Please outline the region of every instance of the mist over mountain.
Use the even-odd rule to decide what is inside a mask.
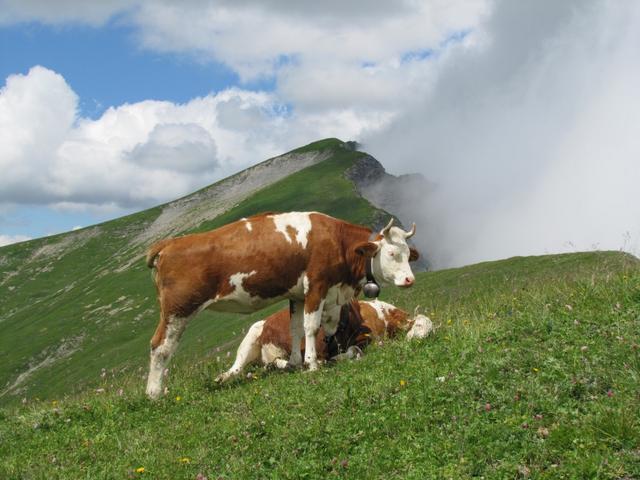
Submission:
[[[362,138],[365,149],[381,161],[391,172],[420,172],[429,180],[431,187],[420,196],[407,198],[402,207],[403,217],[416,218],[423,228],[416,243],[432,255],[435,267],[439,268],[519,255],[599,249],[622,249],[637,254],[640,246],[640,205],[638,201],[640,138],[637,133],[640,122],[640,66],[636,60],[640,38],[640,4],[629,2],[518,2],[498,1],[474,34],[478,40],[475,46],[456,45],[442,61],[442,69],[428,94],[416,98],[414,104],[383,129]],[[399,185],[397,196],[402,199],[404,188]]]

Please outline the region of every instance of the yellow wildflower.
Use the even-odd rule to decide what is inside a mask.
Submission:
[[[539,372],[539,369],[535,367],[534,366],[533,370],[535,373]]]
[[[176,396],[175,400],[177,401],[175,402],[179,402],[183,399],[182,398],[181,396]]]
[[[180,462],[184,464],[187,464],[191,462],[191,459],[188,457],[183,457],[179,459]]]
[[[143,467],[139,467],[135,469],[135,472],[141,474],[145,472],[145,468]]]
[[[406,381],[403,379],[401,380],[400,381],[400,386],[404,387],[406,385]]]

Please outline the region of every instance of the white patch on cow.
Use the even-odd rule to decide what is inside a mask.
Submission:
[[[419,314],[414,318],[413,324],[407,335],[406,339],[420,338],[424,338],[430,334],[433,330],[433,326],[432,322],[429,318],[424,315]]]
[[[405,232],[401,229],[397,227],[391,227],[387,235],[382,239],[375,242],[380,246],[379,252],[376,254],[372,263],[374,276],[377,282],[382,285],[390,284],[401,287],[409,286],[415,281],[415,277],[411,270],[409,262],[410,251],[405,236]]]
[[[162,381],[165,368],[176,349],[181,335],[185,328],[189,318],[171,316],[168,323],[162,343],[156,348],[151,351],[150,358],[150,365],[146,392],[149,397],[156,400],[160,395],[162,391]]]
[[[337,330],[339,324],[341,308],[341,305],[326,305],[326,303],[322,313],[322,319],[321,324],[325,332],[325,335],[330,336],[335,334]]]
[[[388,303],[377,300],[373,300],[375,301],[366,302],[375,310],[377,315],[380,320],[384,321],[386,327],[388,323],[388,318],[389,312],[396,309],[396,307]]]
[[[229,279],[229,283],[235,287],[233,293],[239,298],[244,298],[248,301],[250,300],[250,296],[248,292],[244,289],[243,284],[244,279],[249,277],[257,273],[256,269],[249,272],[239,272],[231,275]]]
[[[252,230],[252,226],[250,221],[246,218],[241,218],[241,221],[245,222],[245,226],[250,233]]]
[[[259,338],[262,333],[265,321],[261,320],[253,324],[242,341],[238,349],[234,363],[230,369],[217,377],[216,382],[223,382],[241,373],[246,366],[260,358],[261,351]]]
[[[335,305],[342,305],[349,302],[354,296],[355,290],[351,286],[346,284],[341,283],[329,287],[325,296],[325,307]]]
[[[267,366],[272,364],[276,364],[276,367],[281,368],[278,363],[282,364],[284,361],[285,366],[286,364],[287,352],[282,348],[272,343],[269,343],[262,346],[261,351],[261,358],[264,365]],[[278,362],[278,360],[282,360],[283,362]]]
[[[315,339],[316,341],[316,335],[318,330],[321,325],[322,313],[325,301],[321,300],[317,310],[313,312],[304,312],[304,323],[305,345],[305,364],[307,364],[310,371],[314,371],[318,369],[318,364]]]
[[[351,286],[344,284],[336,284],[329,288],[325,297],[325,301],[322,316],[322,325],[327,335],[334,335],[338,326],[340,315],[340,311],[342,306],[350,301],[354,296],[355,291]]]
[[[245,279],[257,273],[255,269],[250,272],[241,272],[235,273],[230,276],[228,282],[235,288],[228,295],[222,296],[218,295],[212,300],[206,302],[205,306],[200,308],[211,308],[212,310],[219,311],[242,313],[249,313],[264,307],[277,301],[279,298],[264,299],[258,296],[251,296],[244,288],[243,283]]]
[[[290,212],[270,216],[274,221],[277,231],[283,234],[285,238],[289,243],[293,243],[293,239],[288,231],[288,227],[291,227],[296,230],[295,240],[301,244],[302,248],[306,248],[308,241],[308,235],[312,227],[309,212]]]
[[[286,360],[279,358],[278,357],[273,363],[274,366],[279,369],[285,369],[289,367],[289,362]]]

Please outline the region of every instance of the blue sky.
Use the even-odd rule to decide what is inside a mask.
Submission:
[[[150,99],[169,100],[182,103],[198,96],[203,96],[239,83],[238,75],[226,66],[212,60],[200,62],[192,56],[153,52],[139,47],[136,43],[134,29],[113,21],[99,28],[75,25],[67,26],[48,26],[33,22],[0,28],[0,74],[3,79],[13,73],[26,73],[33,65],[41,65],[62,74],[81,99],[82,116],[97,117],[108,107]],[[258,89],[270,86],[267,81],[252,85]]]

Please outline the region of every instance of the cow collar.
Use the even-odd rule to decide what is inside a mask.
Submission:
[[[372,265],[374,256],[369,258],[365,260],[366,279],[367,281],[363,287],[363,291],[364,295],[368,298],[377,298],[380,293],[380,286],[376,281],[373,275],[373,265]]]

